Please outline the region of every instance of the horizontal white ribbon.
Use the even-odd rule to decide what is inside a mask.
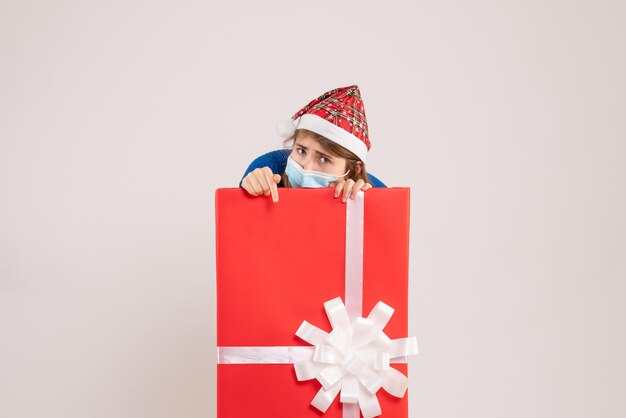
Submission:
[[[217,364],[292,364],[301,361],[311,359],[314,352],[314,347],[298,346],[230,346],[226,347],[222,346],[217,348]]]
[[[293,364],[301,361],[313,359],[312,358],[315,351],[315,347],[307,346],[221,346],[217,348],[217,364]],[[390,360],[390,363],[396,363],[398,364],[407,363],[407,357],[399,357]]]

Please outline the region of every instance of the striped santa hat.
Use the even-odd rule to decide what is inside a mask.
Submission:
[[[358,85],[336,88],[325,93],[310,102],[296,113],[288,120],[281,122],[277,125],[277,132],[280,137],[289,138],[293,136],[296,129],[306,129],[323,136],[349,150],[364,162],[368,151],[371,147],[368,134],[368,130],[364,106]]]

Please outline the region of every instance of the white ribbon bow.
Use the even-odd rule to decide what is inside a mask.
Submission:
[[[395,339],[391,340],[383,331],[395,310],[380,300],[366,318],[356,317],[352,323],[341,297],[323,303],[333,330],[328,333],[304,320],[295,334],[315,347],[313,358],[293,363],[298,381],[316,379],[323,385],[310,403],[322,412],[326,411],[340,392],[340,402],[347,404],[358,404],[364,418],[376,417],[382,413],[376,394],[381,387],[395,397],[404,397],[408,384],[408,378],[390,365],[391,360],[418,353],[417,341],[415,337]]]

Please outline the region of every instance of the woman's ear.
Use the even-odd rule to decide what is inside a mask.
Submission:
[[[361,172],[363,164],[361,161],[357,161],[356,164],[356,174],[359,174]]]

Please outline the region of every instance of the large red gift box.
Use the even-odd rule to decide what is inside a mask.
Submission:
[[[217,346],[221,347],[310,346],[294,334],[304,320],[326,331],[332,330],[323,303],[339,296],[344,300],[346,255],[346,204],[333,197],[333,188],[279,188],[279,202],[273,203],[270,197],[252,197],[242,188],[223,188],[216,191]],[[383,332],[392,339],[407,337],[408,327],[409,188],[379,188],[362,192],[364,201],[362,310],[365,317],[380,300],[394,308],[394,313]],[[338,397],[324,414],[310,404],[321,386],[317,380],[297,381],[293,364],[217,364],[217,418],[270,417],[313,417],[342,418],[342,406]],[[403,418],[408,416],[408,398],[395,398],[382,389],[377,392],[383,417]],[[407,375],[407,364],[391,364],[395,368]]]

